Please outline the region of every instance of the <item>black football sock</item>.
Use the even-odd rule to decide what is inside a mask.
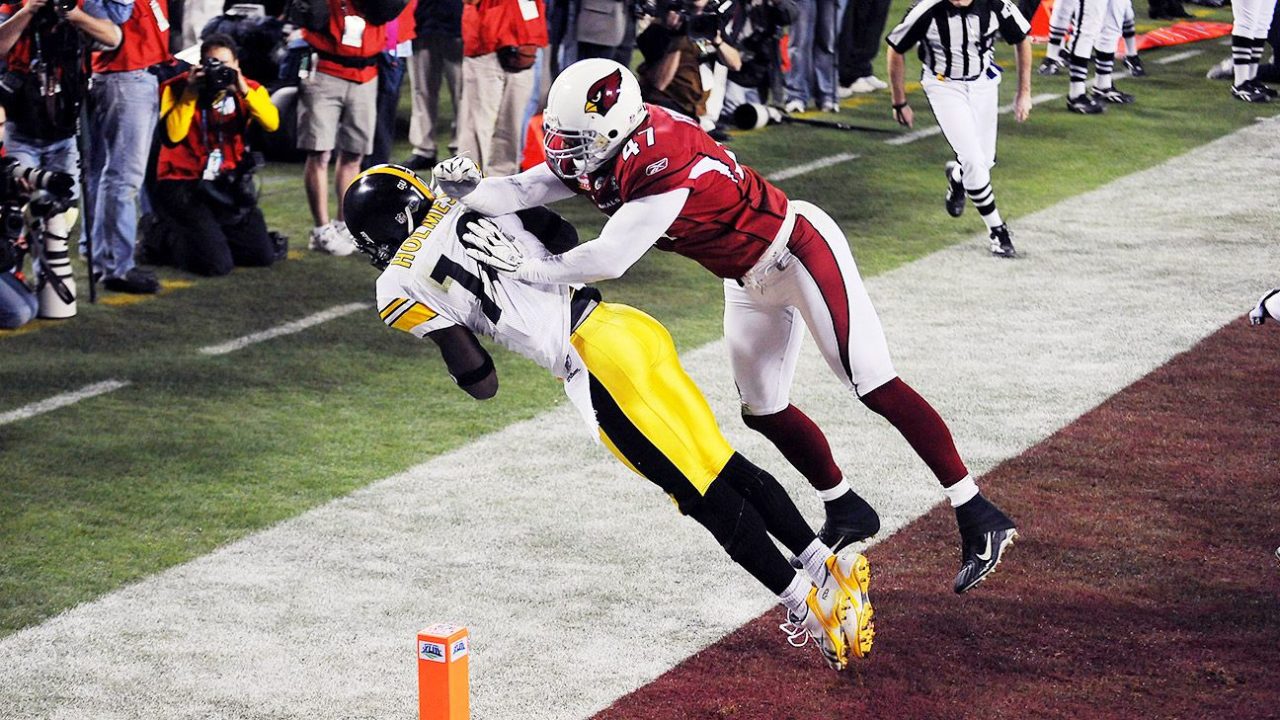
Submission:
[[[997,530],[1014,528],[1015,524],[998,508],[987,500],[980,492],[967,502],[955,508],[957,520],[961,536],[966,539],[973,539],[984,533]]]

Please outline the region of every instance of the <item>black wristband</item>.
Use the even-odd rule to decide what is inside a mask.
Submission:
[[[483,363],[477,368],[455,377],[455,381],[458,386],[464,388],[477,383],[485,379],[495,368],[493,361],[491,356],[486,353]]]
[[[908,106],[909,102],[904,100],[902,103],[898,104],[899,103],[892,104],[892,108],[896,111],[898,111]]]

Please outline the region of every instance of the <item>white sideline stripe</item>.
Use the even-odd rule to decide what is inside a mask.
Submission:
[[[568,402],[180,566],[136,582],[0,640],[0,718],[409,718],[417,716],[413,631],[436,621],[463,621],[472,631],[471,677],[474,718],[569,720],[585,718],[771,607],[774,602],[694,523],[677,515],[660,492],[631,475],[584,435]],[[1035,444],[1247,310],[1274,281],[1274,247],[1259,241],[1280,222],[1274,124],[1251,126],[1192,152],[1016,221],[1022,260],[994,260],[980,236],[868,280],[899,370],[946,417],[975,476]],[[884,538],[942,500],[934,481],[894,430],[841,391],[810,342],[801,354],[792,398],[824,428],[847,478],[881,511]],[[743,428],[722,340],[681,356],[737,448],[782,480],[812,521],[821,508],[812,492],[762,437]],[[1171,205],[1147,190],[1153,185],[1196,188],[1202,203]],[[996,578],[979,592],[994,604],[1014,602]],[[1034,537],[1037,515],[1051,508],[1010,508]],[[911,551],[953,556],[957,547],[944,542]],[[938,577],[937,600],[952,603],[949,577]],[[891,573],[896,559],[873,550],[871,561]],[[808,672],[828,673],[815,651],[807,649]],[[778,635],[773,652],[793,652]]]
[[[114,380],[107,380],[88,385],[75,391],[64,393],[0,414],[0,426],[20,421],[76,403],[80,401],[120,389],[129,385],[130,381]]]
[[[1155,63],[1162,65],[1170,64],[1191,58],[1202,54],[1202,50],[1195,49],[1189,50],[1164,57],[1156,60]]]
[[[207,355],[221,355],[240,350],[250,345],[285,335],[297,333],[309,328],[340,317],[371,308],[371,303],[358,302],[339,305],[303,318],[272,328],[215,345],[200,348],[199,353]]]
[[[933,136],[941,133],[941,128],[936,124],[932,126],[890,138],[884,141],[886,145],[897,146],[908,144],[924,138]],[[1051,94],[1047,93],[1032,96],[1031,101],[1033,106],[1046,102],[1061,98],[1062,94]],[[1013,111],[1014,107],[1012,103],[998,108],[998,114],[1007,114]]]
[[[784,181],[810,172],[857,159],[860,155],[853,153],[839,153],[813,161],[781,170],[768,175],[766,179],[772,182]]]

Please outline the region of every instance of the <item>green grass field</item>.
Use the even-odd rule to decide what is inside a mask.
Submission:
[[[140,577],[162,570],[562,402],[559,384],[532,364],[496,349],[502,389],[495,400],[479,404],[455,388],[431,346],[384,328],[371,309],[216,358],[197,349],[275,326],[346,302],[371,301],[375,271],[360,259],[322,256],[305,251],[309,219],[298,166],[277,165],[266,170],[262,201],[269,223],[290,235],[295,249],[288,261],[270,270],[239,270],[224,279],[200,279],[164,268],[165,291],[155,297],[135,298],[105,293],[96,306],[82,301],[74,321],[37,323],[0,336],[0,413],[108,378],[129,381],[129,387],[0,429],[0,637]],[[1204,71],[1230,51],[1214,41],[1147,53],[1149,78],[1120,81],[1139,101],[1092,119],[1068,115],[1059,99],[1037,107],[1025,126],[1004,115],[994,180],[1001,211],[1017,233],[1017,218],[1188,150],[1252,122],[1269,110],[1230,100],[1225,83],[1204,80]],[[857,152],[859,159],[779,183],[792,197],[821,204],[845,227],[865,275],[875,275],[949,244],[968,242],[980,253],[981,221],[972,210],[956,222],[943,213],[941,167],[951,152],[940,135],[893,148],[881,136],[787,126],[736,135],[731,144],[739,159],[766,173],[841,152]],[[682,350],[695,347],[720,335],[720,283],[690,261],[653,251],[622,280],[601,285],[607,298],[639,305],[668,325]],[[888,95],[884,93],[846,103],[843,119],[891,127]],[[603,218],[582,202],[558,207],[590,238]],[[1033,77],[1033,93],[1065,93],[1066,79]],[[919,128],[933,124],[922,93],[912,93]],[[1155,61],[1190,48],[1203,53],[1165,66]],[[1193,192],[1150,189],[1169,193],[1171,203],[1195,199]],[[1021,236],[1019,246],[1033,262],[1036,239]],[[1004,85],[1003,103],[1012,99],[1011,70]],[[1124,236],[1126,218],[1116,217],[1116,236]],[[1196,10],[1229,22],[1229,12]]]

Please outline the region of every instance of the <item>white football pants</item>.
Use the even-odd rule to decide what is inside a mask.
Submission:
[[[796,363],[807,325],[831,370],[845,386],[861,397],[896,377],[880,321],[863,284],[847,240],[837,223],[818,207],[803,201],[790,201],[788,211],[797,215],[786,251],[777,261],[775,270],[763,276],[758,284],[739,285],[737,280],[725,280],[724,328],[734,379],[740,395],[744,415],[768,415],[782,411],[789,405],[789,393],[795,374]]]

